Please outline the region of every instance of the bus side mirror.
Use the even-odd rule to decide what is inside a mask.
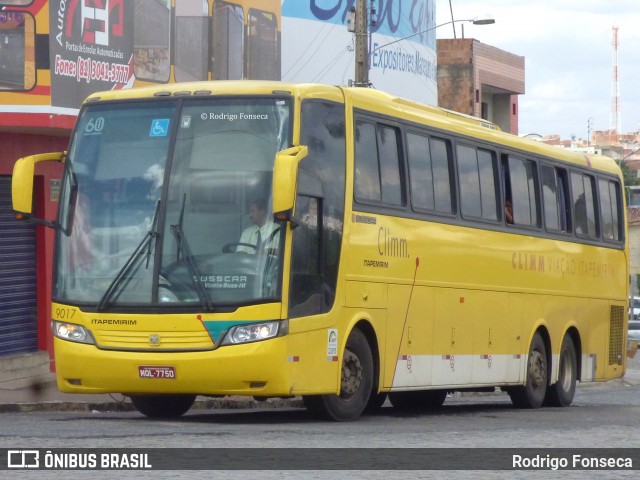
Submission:
[[[28,219],[32,213],[34,176],[35,164],[44,161],[54,161],[63,163],[65,158],[65,152],[57,152],[53,153],[41,154],[28,156],[17,160],[14,166],[12,180],[12,198],[13,208],[17,213],[17,218]]]
[[[281,221],[289,221],[293,220],[293,212],[297,187],[298,167],[300,163],[308,154],[308,150],[307,146],[296,146],[281,151],[276,154],[275,159],[273,178],[273,203],[274,219]]]

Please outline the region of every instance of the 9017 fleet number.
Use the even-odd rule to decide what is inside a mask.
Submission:
[[[138,369],[140,378],[163,379],[175,379],[176,377],[175,368],[171,366],[139,366]]]

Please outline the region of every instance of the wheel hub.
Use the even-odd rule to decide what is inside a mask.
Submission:
[[[358,391],[363,379],[363,368],[359,358],[349,350],[346,350],[344,355],[341,378],[341,397],[351,397]]]
[[[534,351],[531,355],[529,361],[529,367],[530,377],[532,382],[532,386],[536,389],[540,388],[545,382],[546,376],[546,368],[545,361],[543,357],[540,352]]]

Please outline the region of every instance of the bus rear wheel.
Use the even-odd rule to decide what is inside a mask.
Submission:
[[[559,370],[557,382],[548,388],[545,400],[545,405],[560,407],[566,407],[571,405],[575,393],[577,377],[577,364],[576,351],[573,340],[567,335],[563,340],[559,358]]]
[[[508,392],[514,405],[519,408],[539,408],[544,402],[547,390],[548,375],[546,349],[545,344],[540,334],[537,331],[532,340],[528,356],[526,375],[526,382],[524,386],[510,388]]]
[[[409,410],[434,410],[440,408],[443,404],[446,398],[447,392],[446,390],[423,390],[421,391],[415,391],[395,392],[389,393],[389,399],[394,408]]]
[[[349,336],[343,356],[340,391],[340,395],[331,395],[307,396],[303,397],[306,408],[315,416],[335,421],[352,421],[359,417],[368,405],[372,393],[373,383],[373,359],[370,346],[366,337],[360,330],[354,329]]]
[[[195,395],[130,395],[131,402],[138,411],[148,417],[153,418],[176,418],[181,416],[187,412],[192,406],[196,397]]]

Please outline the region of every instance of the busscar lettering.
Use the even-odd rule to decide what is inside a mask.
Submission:
[[[248,277],[245,275],[202,275],[200,276],[194,276],[194,281],[204,284],[205,288],[212,289],[242,289],[247,288],[248,282]]]

